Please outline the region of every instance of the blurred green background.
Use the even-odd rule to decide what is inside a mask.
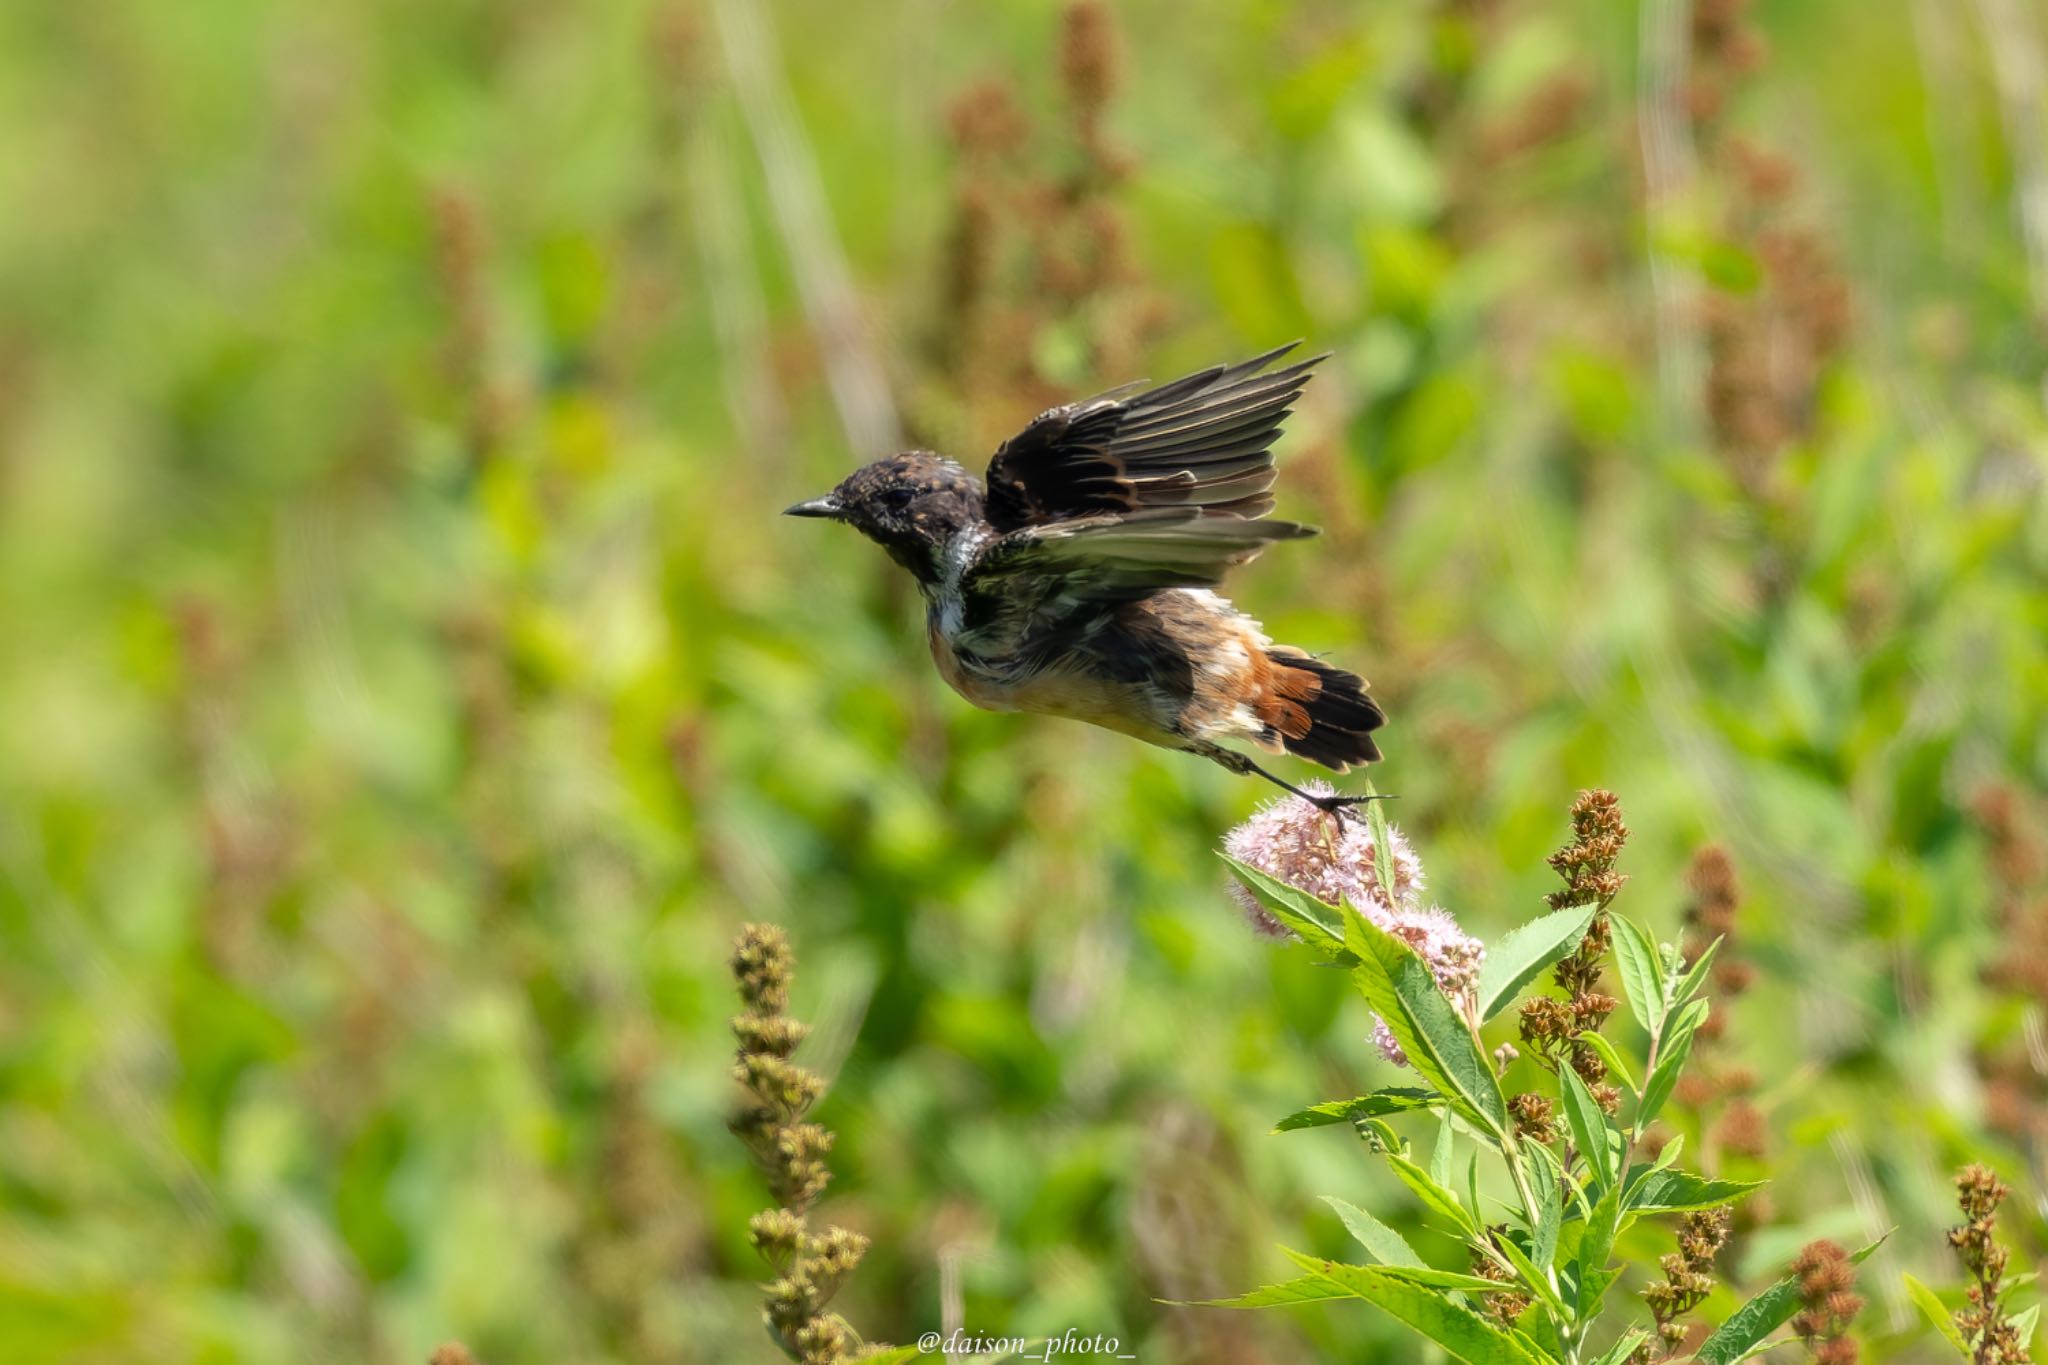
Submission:
[[[1162,1307],[1278,1277],[1277,1242],[1341,1255],[1331,1193],[1414,1227],[1413,1207],[1341,1130],[1269,1136],[1288,1110],[1394,1081],[1339,983],[1245,931],[1211,849],[1263,793],[1211,766],[1072,724],[973,712],[934,676],[908,581],[857,536],[774,513],[900,443],[981,459],[1046,402],[1303,338],[1333,352],[1282,442],[1281,508],[1327,533],[1266,557],[1232,586],[1277,635],[1366,672],[1393,716],[1379,770],[1442,902],[1485,937],[1536,912],[1578,787],[1616,789],[1634,830],[1622,907],[1675,941],[1696,849],[1724,845],[1742,882],[1738,952],[1757,974],[1717,1044],[1764,1133],[1716,1143],[1717,1099],[1693,1095],[1694,1161],[1775,1178],[1728,1267],[1754,1287],[1806,1237],[1898,1230],[1866,1275],[1871,1359],[1926,1360],[1897,1272],[1949,1286],[1947,1172],[1980,1157],[2016,1184],[2007,1226],[2025,1264],[2041,1254],[2048,1113],[2041,799],[2048,786],[2048,106],[2048,15],[2024,0],[1643,0],[997,2],[154,3],[0,6],[0,1358],[10,1361],[406,1361],[457,1335],[489,1362],[766,1360],[743,1221],[766,1197],[729,1135],[726,945],[747,918],[787,925],[838,1148],[824,1214],[876,1240],[840,1307],[867,1334],[1114,1332],[1145,1361],[1411,1360],[1419,1349],[1367,1308],[1252,1315]]]

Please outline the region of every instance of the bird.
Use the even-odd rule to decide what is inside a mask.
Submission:
[[[1227,742],[1298,757],[1339,773],[1382,758],[1373,736],[1386,719],[1363,679],[1299,648],[1273,643],[1258,622],[1216,592],[1225,574],[1276,543],[1316,535],[1315,527],[1269,517],[1277,472],[1270,448],[1323,354],[1275,369],[1299,341],[1238,363],[1207,368],[1145,391],[1142,381],[1046,410],[998,448],[981,479],[955,461],[927,450],[905,451],[865,464],[824,495],[787,507],[785,515],[842,521],[875,543],[915,579],[925,603],[928,644],[941,677],[964,699],[982,709],[1065,716],[1214,761],[1235,774],[1261,777],[1336,815],[1372,797],[1310,792],[1282,778]]]

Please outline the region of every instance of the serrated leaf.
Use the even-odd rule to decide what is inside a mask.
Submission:
[[[1726,1320],[1700,1347],[1694,1358],[1698,1365],[1734,1365],[1795,1313],[1800,1305],[1799,1280],[1795,1277],[1787,1277],[1778,1281],[1751,1299]],[[1864,1261],[1883,1243],[1881,1237],[1850,1256],[1852,1264]]]
[[[1537,1144],[1524,1142],[1521,1149],[1534,1157],[1542,1164],[1547,1176],[1559,1185],[1569,1197],[1572,1213],[1581,1218],[1590,1213],[1590,1205],[1584,1192],[1577,1181],[1566,1177],[1560,1157],[1548,1147]]]
[[[1656,1037],[1664,1018],[1663,982],[1655,946],[1645,933],[1624,916],[1610,912],[1609,919],[1615,964],[1632,1011],[1647,1033]]]
[[[1343,916],[1341,910],[1226,854],[1219,854],[1239,880],[1264,908],[1297,934],[1303,942],[1322,955],[1336,961],[1347,962],[1350,956],[1344,945]]]
[[[1568,1064],[1559,1068],[1561,1100],[1569,1132],[1595,1178],[1595,1190],[1603,1190],[1613,1181],[1615,1174],[1608,1134],[1607,1117],[1582,1080]]]
[[[1396,871],[1391,845],[1391,830],[1384,812],[1384,801],[1373,800],[1366,803],[1368,826],[1374,847],[1375,874],[1388,905],[1399,905],[1399,900],[1396,891]],[[1366,796],[1378,795],[1368,779],[1364,784]]]
[[[1611,1040],[1596,1032],[1588,1032],[1577,1036],[1577,1041],[1583,1042],[1594,1050],[1606,1064],[1612,1077],[1631,1093],[1638,1093],[1639,1089],[1628,1064]]]
[[[1549,1365],[1549,1358],[1523,1334],[1502,1328],[1445,1295],[1449,1292],[1406,1281],[1388,1267],[1361,1267],[1332,1262],[1319,1262],[1325,1268],[1318,1273],[1349,1290],[1353,1296],[1371,1302],[1468,1365]],[[1496,1293],[1500,1287],[1487,1282]]]
[[[1345,946],[1361,961],[1351,974],[1361,993],[1388,1027],[1414,1067],[1464,1117],[1493,1138],[1502,1138],[1508,1125],[1505,1103],[1491,1064],[1480,1049],[1474,1033],[1440,989],[1428,967],[1405,942],[1391,936],[1353,910],[1345,910]]]
[[[1451,1113],[1447,1108],[1441,1117],[1437,1139],[1432,1149],[1429,1170],[1432,1179],[1440,1186],[1447,1188],[1451,1173],[1451,1165],[1455,1147],[1455,1129]],[[1473,1212],[1477,1213],[1477,1203],[1470,1206]]]
[[[1572,1321],[1572,1315],[1549,1276],[1537,1267],[1526,1252],[1510,1238],[1502,1237],[1491,1243],[1502,1256],[1509,1261],[1522,1281],[1545,1305],[1556,1319],[1566,1322]]]
[[[1934,1291],[1910,1273],[1906,1273],[1902,1276],[1908,1295],[1923,1315],[1964,1359],[1969,1359],[1972,1353],[1970,1347],[1957,1328],[1951,1312],[1941,1301]]]
[[[1596,1204],[1588,1220],[1577,1257],[1578,1279],[1577,1310],[1582,1317],[1590,1315],[1598,1301],[1597,1282],[1606,1265],[1618,1232],[1621,1213],[1621,1186],[1615,1184],[1610,1186]]]
[[[1263,1286],[1234,1297],[1183,1303],[1172,1301],[1177,1306],[1191,1306],[1237,1308],[1260,1308],[1358,1297],[1350,1291],[1320,1275],[1309,1275],[1278,1284]]]
[[[1354,1238],[1377,1263],[1395,1266],[1420,1266],[1425,1264],[1400,1234],[1365,1210],[1335,1197],[1325,1195],[1322,1200],[1333,1209]]]
[[[1427,1208],[1449,1219],[1466,1235],[1476,1235],[1477,1230],[1474,1218],[1463,1209],[1454,1194],[1408,1158],[1390,1152],[1387,1157],[1390,1167]]]
[[[1618,1341],[1592,1363],[1592,1365],[1618,1365],[1629,1358],[1639,1344],[1648,1338],[1650,1334],[1647,1330],[1638,1327],[1629,1329]]]
[[[1590,1272],[1575,1285],[1574,1295],[1576,1300],[1586,1305],[1584,1313],[1591,1317],[1600,1314],[1602,1301],[1612,1287],[1625,1273],[1626,1267],[1618,1264],[1595,1272]]]
[[[1717,937],[1705,948],[1680,980],[1671,997],[1673,1007],[1688,1003],[1704,986],[1707,973],[1723,941],[1723,937]]]
[[[1534,1191],[1537,1198],[1536,1223],[1531,1236],[1531,1258],[1539,1270],[1549,1270],[1554,1263],[1563,1219],[1563,1202],[1558,1180],[1545,1176]]]
[[[1405,1282],[1429,1288],[1455,1291],[1463,1293],[1499,1293],[1503,1287],[1501,1283],[1464,1272],[1442,1270],[1428,1265],[1383,1265],[1372,1267]],[[1282,1247],[1282,1252],[1299,1267],[1313,1274],[1328,1275],[1354,1269],[1365,1268],[1311,1256]]]
[[[1699,1000],[1688,1006],[1671,1020],[1667,1030],[1671,1036],[1663,1042],[1657,1064],[1652,1071],[1641,1095],[1634,1122],[1634,1131],[1640,1132],[1656,1117],[1673,1092],[1689,1056],[1694,1035],[1710,1006],[1707,1000]]]
[[[1427,1108],[1444,1102],[1434,1091],[1412,1087],[1390,1087],[1348,1100],[1326,1102],[1301,1109],[1283,1119],[1273,1128],[1275,1133],[1294,1131]]]
[[[1511,1004],[1522,989],[1581,942],[1598,908],[1597,904],[1561,908],[1520,926],[1488,949],[1479,982],[1480,1018],[1489,1021]]]
[[[1710,1208],[1743,1196],[1768,1182],[1709,1179],[1693,1173],[1673,1169],[1659,1170],[1649,1166],[1638,1165],[1631,1168],[1626,1183],[1625,1210],[1637,1214],[1689,1211]]]

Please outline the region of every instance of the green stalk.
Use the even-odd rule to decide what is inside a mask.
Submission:
[[[1500,1150],[1518,1194],[1526,1224],[1533,1232],[1539,1221],[1539,1205],[1530,1183],[1527,1169],[1519,1149],[1518,1137],[1511,1124],[1502,1135]],[[1560,1322],[1552,1315],[1559,1338],[1566,1351],[1565,1365],[1579,1365],[1579,1341],[1583,1334],[1583,1324]],[[1562,1296],[1555,1267],[1552,1263],[1542,1269],[1553,1295]],[[1466,1022],[1476,1047],[1484,1055],[1484,1045],[1475,1022],[1468,1017]],[[1485,1238],[1484,1223],[1481,1218],[1481,1238]],[[1544,1310],[1548,1315],[1551,1309],[1545,1303]],[[1473,1217],[1480,1218],[1476,1208]]]

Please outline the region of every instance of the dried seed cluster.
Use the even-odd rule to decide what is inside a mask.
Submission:
[[[1606,1111],[1616,1111],[1621,1092],[1607,1080],[1607,1066],[1584,1037],[1599,1030],[1619,1002],[1597,988],[1611,937],[1605,909],[1627,879],[1615,866],[1628,835],[1616,796],[1611,791],[1582,791],[1572,808],[1573,839],[1547,860],[1565,881],[1565,889],[1546,897],[1552,908],[1597,903],[1601,908],[1578,947],[1553,968],[1553,978],[1568,998],[1534,997],[1520,1007],[1520,1036],[1550,1068],[1570,1065]]]
[[[1684,954],[1689,965],[1718,940],[1720,944],[1710,975],[1715,994],[1714,1009],[1696,1032],[1691,1064],[1676,1091],[1678,1102],[1700,1112],[1712,1149],[1755,1159],[1764,1157],[1768,1127],[1751,1097],[1758,1086],[1754,1071],[1726,1060],[1721,1048],[1730,1015],[1729,1006],[1752,986],[1756,969],[1741,957],[1738,916],[1742,896],[1732,858],[1724,847],[1709,845],[1697,851],[1686,874],[1690,898],[1685,914]],[[1705,1112],[1715,1105],[1725,1105],[1717,1118]]]
[[[804,1215],[830,1180],[824,1159],[832,1144],[832,1132],[803,1118],[824,1090],[822,1080],[789,1058],[806,1033],[804,1024],[786,1015],[793,961],[785,934],[774,925],[749,924],[739,934],[730,964],[745,1010],[730,1023],[740,1046],[732,1073],[754,1098],[729,1125],[762,1167],[779,1206],[755,1215],[749,1222],[749,1241],[777,1275],[764,1289],[764,1315],[774,1339],[801,1365],[837,1365],[865,1353],[858,1337],[845,1320],[825,1307],[870,1245],[865,1237],[835,1226],[813,1234]]]
[[[1841,1246],[1825,1239],[1804,1247],[1792,1266],[1798,1279],[1801,1309],[1791,1322],[1793,1332],[1808,1346],[1819,1365],[1852,1365],[1860,1358],[1857,1344],[1847,1332],[1864,1305],[1864,1299],[1854,1292],[1855,1266]]]
[[[1532,1303],[1532,1296],[1519,1289],[1483,1295],[1486,1312],[1504,1324],[1513,1324]],[[1516,1284],[1515,1275],[1497,1256],[1475,1247],[1471,1256],[1472,1271],[1477,1277],[1505,1284]],[[1496,1249],[1509,1232],[1506,1224],[1496,1224],[1487,1229],[1488,1239]]]
[[[1970,1277],[1966,1306],[1955,1314],[1955,1325],[1972,1349],[1974,1365],[2028,1365],[2032,1358],[2013,1321],[2006,1315],[2001,1301],[2009,1252],[1995,1240],[1997,1210],[2009,1191],[1992,1171],[1980,1165],[1970,1165],[1956,1176],[1958,1203],[1966,1222],[1950,1231],[1949,1241]]]
[[[1713,1291],[1713,1262],[1726,1241],[1731,1221],[1730,1209],[1725,1206],[1688,1213],[1681,1222],[1677,1251],[1660,1259],[1664,1278],[1643,1290],[1656,1325],[1656,1337],[1637,1349],[1631,1365],[1676,1357],[1686,1338],[1689,1328],[1678,1320],[1698,1306]]]

